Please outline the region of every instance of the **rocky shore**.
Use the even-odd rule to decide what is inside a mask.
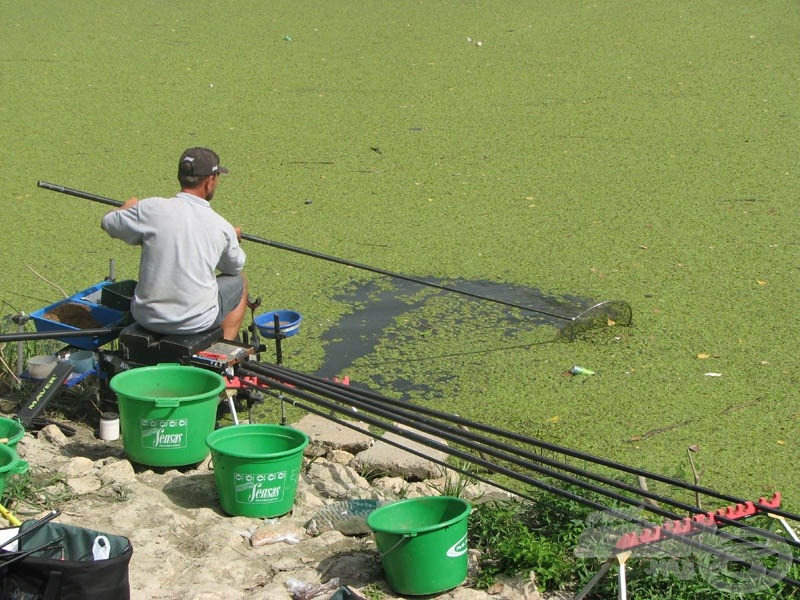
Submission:
[[[344,587],[357,596],[370,600],[400,598],[387,586],[379,555],[363,514],[346,510],[354,500],[370,500],[379,503],[427,495],[439,495],[453,473],[445,473],[440,465],[311,414],[292,426],[308,434],[312,442],[305,450],[304,465],[291,512],[278,518],[266,519],[228,516],[221,510],[210,459],[190,468],[172,469],[143,467],[127,460],[121,441],[101,441],[87,426],[76,426],[77,433],[69,438],[54,424],[24,436],[17,449],[39,481],[52,474],[52,483],[39,494],[63,498],[59,521],[128,537],[134,548],[130,569],[131,597],[135,600],[260,600],[327,600]],[[470,550],[470,574],[463,586],[434,596],[443,600],[537,600],[545,597],[536,590],[533,573],[500,583],[485,591],[469,588],[479,556]],[[502,491],[472,485],[463,495],[472,502],[505,495]],[[43,514],[41,508],[21,505],[14,508],[17,517],[24,521]],[[382,474],[368,481],[362,474]]]

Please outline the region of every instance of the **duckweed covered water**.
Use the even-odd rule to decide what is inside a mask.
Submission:
[[[797,153],[800,7],[788,0],[759,4],[743,0],[696,2],[345,2],[195,3],[190,13],[180,4],[156,2],[7,0],[0,11],[3,93],[0,97],[4,269],[0,273],[0,298],[6,314],[37,309],[105,277],[109,259],[115,258],[119,279],[136,278],[139,252],[108,239],[98,227],[104,207],[35,188],[40,179],[116,198],[174,193],[176,160],[185,146],[212,145],[230,169],[213,201],[218,211],[249,233],[423,278],[540,290],[543,296],[625,300],[633,307],[634,327],[597,330],[575,342],[555,341],[514,314],[430,292],[410,294],[408,310],[392,319],[374,315],[384,333],[355,354],[345,374],[410,399],[664,473],[691,478],[685,448],[696,443],[703,485],[751,498],[780,489],[787,505],[797,509],[800,487],[793,471],[798,459],[798,321],[793,317],[800,280],[797,238],[799,173]],[[292,308],[304,315],[303,333],[285,341],[285,361],[292,367],[316,373],[342,344],[336,337],[364,307],[351,305],[352,290],[375,285],[375,276],[267,247],[247,244],[249,280],[265,309]],[[563,375],[575,363],[597,372],[587,379]]]

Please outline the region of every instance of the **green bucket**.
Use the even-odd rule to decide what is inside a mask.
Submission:
[[[373,530],[378,550],[381,556],[387,583],[397,594],[428,595],[451,589],[463,583],[467,577],[468,567],[468,517],[471,511],[471,505],[463,499],[447,496],[432,496],[402,500],[379,508],[368,515],[367,524]]]
[[[135,368],[118,374],[111,379],[110,386],[118,398],[121,431],[125,453],[132,461],[149,466],[180,466],[200,462],[209,454],[205,442],[206,438],[216,425],[216,412],[220,394],[225,389],[225,379],[215,372],[195,367],[172,364],[161,364],[156,366]]]
[[[0,439],[5,439],[5,445],[12,449],[16,449],[17,443],[24,437],[25,431],[24,427],[18,420],[4,417],[0,417]]]
[[[15,450],[6,445],[0,444],[0,499],[6,487],[6,480],[9,475],[25,473],[28,469],[29,465],[26,461],[20,459]]]
[[[276,517],[286,514],[293,506],[304,449],[309,444],[309,438],[305,433],[287,426],[267,424],[243,424],[219,428],[208,435],[206,442],[211,451],[216,484],[222,510],[230,515],[252,517]]]

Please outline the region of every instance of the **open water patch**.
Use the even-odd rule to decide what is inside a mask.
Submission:
[[[322,336],[325,347],[325,356],[318,375],[332,377],[346,373],[355,366],[369,374],[370,383],[384,389],[388,387],[406,396],[417,392],[431,394],[455,379],[446,366],[456,358],[555,340],[563,326],[595,302],[588,299],[569,296],[552,296],[532,287],[481,280],[439,280],[430,278],[428,286],[405,280],[377,280],[353,282],[333,299],[351,307],[350,311]],[[407,363],[415,362],[425,374],[424,381],[401,376],[393,366],[400,362]]]

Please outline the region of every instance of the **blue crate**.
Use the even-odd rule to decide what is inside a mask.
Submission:
[[[101,298],[102,288],[113,282],[102,282],[91,287],[74,294],[68,298],[33,312],[30,316],[34,323],[36,330],[40,332],[76,331],[88,327],[79,327],[69,323],[56,321],[46,318],[44,314],[62,312],[69,309],[65,305],[78,305],[77,311],[85,310],[85,318],[95,322],[97,327],[111,327],[123,324],[127,315],[123,312],[99,304]],[[94,350],[118,336],[110,333],[99,336],[53,338],[84,350]]]

